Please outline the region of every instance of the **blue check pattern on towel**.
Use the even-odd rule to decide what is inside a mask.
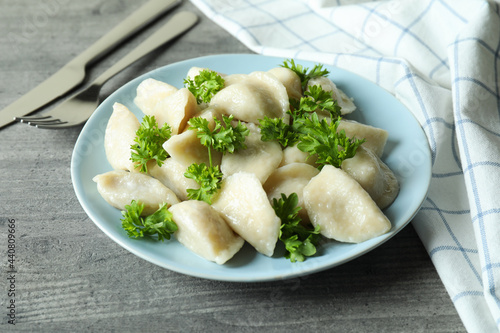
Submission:
[[[427,135],[432,152],[433,174],[428,197],[413,223],[454,303],[468,332],[497,332],[500,326],[500,88],[500,30],[499,3],[492,0],[414,0],[396,1],[326,0],[192,0],[207,16],[224,28],[256,53],[326,63],[354,72],[378,84],[393,94],[413,112]]]

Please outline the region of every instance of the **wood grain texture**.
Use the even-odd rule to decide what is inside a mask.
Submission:
[[[124,250],[100,231],[86,215],[75,196],[70,175],[70,161],[73,148],[81,127],[57,131],[41,130],[21,124],[15,124],[0,130],[0,266],[1,332],[292,332],[464,332],[464,328],[429,258],[411,225],[379,248],[351,262],[317,274],[284,281],[260,283],[234,283],[211,281],[182,275],[156,266]],[[84,1],[54,0],[36,1],[24,0],[0,0],[0,110],[61,67],[146,0],[88,0]],[[194,29],[175,42],[142,59],[107,83],[102,92],[102,99],[133,78],[160,66],[198,56],[223,53],[249,53],[248,49],[203,15],[188,1],[176,9],[188,9],[200,14],[201,21]],[[16,326],[9,325],[7,314],[7,226],[9,218],[16,220]],[[91,78],[96,76],[127,52],[166,19],[162,18],[149,29],[137,35],[91,68]]]

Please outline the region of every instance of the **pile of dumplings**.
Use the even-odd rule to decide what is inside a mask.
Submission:
[[[154,115],[160,127],[167,122],[172,130],[172,136],[162,145],[169,155],[160,168],[154,161],[148,166],[148,173],[139,173],[130,158],[136,132],[140,125],[139,119],[124,105],[115,102],[106,130],[104,141],[106,156],[113,170],[94,177],[98,191],[109,204],[123,211],[133,199],[145,204],[144,215],[152,214],[163,203],[167,203],[178,228],[173,236],[187,248],[202,257],[218,264],[224,264],[236,254],[246,241],[264,256],[273,256],[278,239],[281,223],[272,206],[272,199],[293,193],[298,195],[301,219],[305,225],[319,226],[322,236],[341,242],[359,243],[388,232],[392,224],[381,211],[393,202],[399,191],[398,181],[393,173],[381,159],[388,136],[385,130],[345,119],[341,120],[339,130],[343,129],[347,136],[366,139],[354,157],[344,161],[340,169],[327,164],[319,171],[314,158],[294,147],[283,148],[277,141],[265,142],[261,140],[259,119],[277,117],[289,120],[289,98],[300,99],[303,95],[300,79],[296,73],[286,67],[279,67],[266,71],[258,71],[247,74],[219,74],[225,79],[225,87],[212,97],[211,102],[198,105],[192,93],[185,87],[179,88],[152,78],[145,79],[138,85],[134,103],[146,115]],[[223,155],[212,150],[212,164],[219,165],[223,175],[222,187],[210,203],[188,199],[187,189],[200,187],[195,181],[183,175],[192,163],[209,164],[208,148],[200,144],[195,131],[187,129],[190,117],[204,117],[214,126],[214,117],[220,119],[223,115],[232,115],[247,126],[250,132],[245,141],[246,149]],[[326,76],[311,79],[307,85],[320,85],[324,90],[329,91],[340,106],[343,116],[356,110],[355,103]],[[192,79],[204,68],[192,67],[185,76]],[[319,118],[329,116],[318,111]]]

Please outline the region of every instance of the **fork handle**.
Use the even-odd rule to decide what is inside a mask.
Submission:
[[[86,66],[95,61],[117,45],[127,37],[133,34],[168,10],[179,4],[181,0],[151,0],[127,17],[111,30],[99,39],[72,61],[78,63],[82,66]]]
[[[183,11],[176,14],[163,26],[136,47],[129,53],[104,72],[93,81],[92,85],[101,85],[118,73],[136,61],[189,29],[198,21],[198,17],[192,12]]]

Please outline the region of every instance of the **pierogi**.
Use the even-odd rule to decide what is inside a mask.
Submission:
[[[213,203],[213,207],[226,218],[229,225],[233,230],[254,247],[257,251],[267,256],[272,256],[278,237],[281,223],[279,218],[277,217],[265,192],[260,181],[255,174],[246,172],[238,172],[224,179],[219,193]]]
[[[116,170],[123,170],[134,171],[135,169],[134,163],[130,159],[131,149],[131,145],[134,144],[135,134],[140,126],[139,120],[137,118],[127,107],[119,103],[114,103],[113,108],[113,112],[109,120],[105,131],[104,142],[105,151],[107,159],[112,168]]]
[[[165,186],[160,181],[142,173],[134,173],[122,170],[114,170],[95,176],[93,179],[97,184],[98,191],[107,202],[114,207],[123,210],[133,199],[144,205],[143,215],[151,215],[159,208],[161,204],[166,203],[170,205],[178,203],[179,201],[175,193]]]
[[[185,87],[177,87],[151,78],[145,80],[138,85],[134,104],[146,115],[154,115],[160,127],[166,123],[172,130],[172,136],[162,144],[169,156],[160,167],[153,160],[148,163],[147,173],[139,173],[130,159],[131,147],[140,124],[136,116],[123,105],[116,102],[105,133],[106,157],[113,170],[94,177],[99,193],[111,205],[122,210],[134,199],[145,204],[144,215],[152,214],[161,204],[166,203],[178,228],[174,235],[179,242],[196,254],[217,264],[224,264],[234,256],[247,241],[258,252],[269,257],[273,256],[280,236],[281,221],[272,207],[273,200],[296,193],[303,227],[319,226],[321,234],[332,241],[358,243],[386,233],[391,229],[391,223],[382,211],[393,203],[399,191],[398,178],[381,159],[389,134],[385,130],[346,119],[341,120],[337,131],[344,130],[347,136],[366,140],[358,149],[354,157],[344,160],[339,169],[329,165],[321,166],[317,164],[317,157],[300,150],[296,145],[284,147],[277,141],[262,141],[260,123],[264,117],[282,119],[285,124],[291,124],[289,99],[299,100],[304,94],[301,78],[291,69],[282,66],[267,70],[248,73],[219,74],[224,78],[224,87],[213,96],[210,101],[197,104],[196,97]],[[188,121],[195,116],[207,119],[211,132],[223,116],[234,116],[234,122],[241,122],[250,130],[244,141],[246,148],[224,154],[202,145],[196,131],[189,129]],[[217,166],[223,175],[220,187],[210,203],[190,199],[188,189],[200,189],[200,184],[184,175],[192,163]],[[305,90],[316,84],[328,92],[341,108],[342,116],[356,111],[355,101],[344,93],[328,76],[310,78]],[[193,67],[186,73],[186,79],[192,80],[207,68]],[[330,117],[317,111],[319,119]]]
[[[313,225],[320,227],[321,234],[328,238],[343,242],[358,243],[381,235],[389,231],[391,227],[391,223],[360,184],[344,171],[327,164],[317,176],[316,176],[304,187],[303,198],[306,210]]]
[[[173,205],[169,210],[173,215],[173,220],[177,223],[178,229],[174,234],[177,240],[182,244],[195,253],[208,260],[219,264],[223,264],[238,252],[244,244],[244,240],[233,231],[227,224],[222,216],[211,206],[204,201],[188,200]]]
[[[265,117],[290,119],[287,113],[289,106],[289,101],[286,89],[280,81],[275,76],[265,72],[254,72],[247,75],[240,75],[240,78],[233,83],[220,90],[211,100],[210,105],[220,110],[225,113],[234,115],[235,119],[251,123],[259,124],[259,120]]]

